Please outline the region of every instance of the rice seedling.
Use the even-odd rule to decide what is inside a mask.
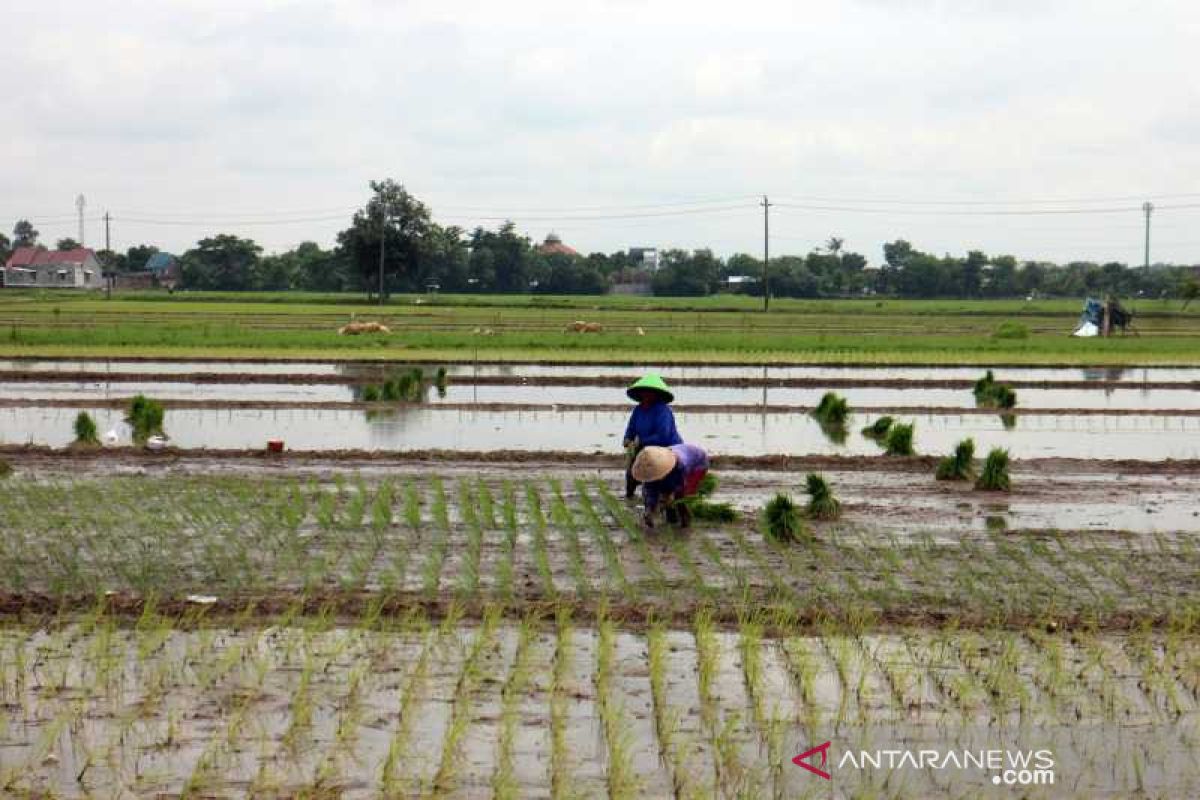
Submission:
[[[381,387],[374,385],[367,385],[362,388],[360,397],[362,402],[370,402],[368,403],[379,402],[382,398]]]
[[[885,454],[895,456],[909,456],[914,455],[913,441],[914,425],[897,423],[891,426],[885,439]]]
[[[764,515],[765,533],[767,537],[778,542],[790,542],[807,533],[800,515],[799,509],[789,496],[780,493],[767,503],[764,509]]]
[[[810,498],[807,507],[807,514],[811,519],[832,520],[839,518],[841,513],[841,504],[834,496],[823,476],[815,473],[809,473],[806,477],[806,488]]]
[[[458,774],[462,766],[464,755],[462,747],[462,740],[472,720],[471,708],[479,683],[483,676],[483,656],[492,647],[499,614],[495,607],[489,607],[484,614],[481,627],[477,630],[470,649],[464,662],[453,693],[454,700],[441,748],[441,759],[433,780],[432,790],[435,797],[443,797],[454,793],[458,786]]]
[[[581,598],[587,598],[592,591],[583,556],[583,550],[576,521],[563,496],[561,484],[556,480],[551,482],[553,497],[551,503],[551,518],[562,534],[567,545],[570,568],[575,584],[577,595]]]
[[[492,794],[499,800],[515,800],[520,797],[520,788],[515,775],[514,753],[516,748],[515,741],[519,724],[519,705],[530,681],[529,665],[531,646],[536,630],[536,620],[531,616],[526,616],[520,624],[512,665],[501,691],[500,733],[497,745],[495,766],[492,777]]]
[[[597,704],[607,749],[606,779],[609,798],[632,798],[637,796],[640,782],[633,761],[631,733],[622,704],[614,703],[612,682],[615,653],[615,626],[602,603],[597,614],[597,663],[594,676]]]
[[[100,444],[97,427],[93,418],[86,411],[80,411],[76,417],[73,424],[74,440],[73,445],[83,447],[94,447]]]
[[[870,424],[861,429],[861,433],[863,437],[879,440],[884,439],[889,431],[894,422],[894,418],[890,416],[881,416]]]
[[[436,372],[434,380],[434,384],[438,393],[439,397],[445,398],[448,384],[448,375],[446,367],[439,367]]]
[[[849,414],[849,406],[845,398],[838,395],[834,392],[826,392],[812,412],[812,415],[820,421],[834,425],[841,425],[846,422]]]
[[[986,459],[982,470],[975,484],[976,489],[991,491],[1010,491],[1011,485],[1008,469],[1009,455],[1007,450],[1000,448],[994,448],[989,453]]]
[[[380,779],[382,793],[387,797],[406,796],[408,787],[403,779],[407,773],[406,769],[409,746],[414,728],[417,724],[418,708],[424,700],[430,667],[440,630],[436,635],[429,630],[428,624],[423,617],[415,617],[414,622],[422,642],[420,652],[406,678],[401,693],[397,727],[389,745],[387,755],[382,765]]]
[[[550,728],[551,732],[550,777],[551,797],[556,799],[569,797],[568,784],[571,769],[572,751],[566,735],[570,689],[568,683],[573,664],[572,632],[570,610],[567,606],[561,606],[556,610],[555,633],[555,642],[550,691]]]
[[[940,460],[936,468],[935,477],[939,480],[968,480],[974,476],[974,460],[975,446],[972,438],[968,438],[961,441],[956,445],[954,453]]]
[[[541,510],[542,504],[540,493],[532,482],[525,482],[526,505],[529,518],[534,522],[532,537],[534,546],[533,551],[534,561],[542,583],[543,590],[548,597],[554,599],[557,595],[557,591],[553,577],[553,572],[549,559],[546,533],[547,529],[546,519]]]

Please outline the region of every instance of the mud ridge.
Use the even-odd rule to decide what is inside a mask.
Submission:
[[[375,465],[437,463],[504,469],[515,464],[552,467],[567,466],[616,468],[624,464],[624,455],[605,452],[496,450],[488,451],[425,450],[397,451],[353,450],[312,450],[269,453],[263,449],[166,449],[158,452],[135,447],[89,448],[55,448],[39,445],[0,445],[0,455],[14,466],[54,465],[86,461],[147,466],[245,462],[256,467],[272,465],[284,468],[299,466],[360,462]],[[775,455],[738,456],[714,454],[713,469],[788,472],[820,470],[838,471],[929,472],[936,464],[940,455],[897,456]],[[1200,460],[1170,460],[1054,458],[1012,459],[1013,464],[1030,471],[1105,474],[1195,474],[1200,472]]]
[[[781,636],[827,632],[830,626],[878,630],[952,626],[957,629],[992,630],[999,628],[1018,630],[1049,626],[1056,630],[1125,631],[1165,627],[1174,623],[1170,616],[1148,609],[1144,613],[1124,612],[1100,615],[1075,612],[1043,616],[1015,612],[997,616],[995,610],[958,609],[954,612],[919,605],[877,609],[774,605],[769,597],[751,598],[749,604],[705,602],[699,599],[686,603],[628,602],[610,599],[604,604],[575,597],[517,596],[507,602],[456,599],[448,596],[431,597],[422,591],[380,592],[328,589],[301,596],[286,590],[196,600],[194,596],[144,596],[130,592],[114,592],[101,595],[79,593],[56,596],[38,592],[0,592],[0,617],[8,617],[20,624],[41,623],[60,615],[97,612],[134,622],[149,610],[160,615],[177,617],[184,627],[190,624],[268,622],[286,613],[329,616],[348,625],[369,618],[391,617],[398,621],[414,611],[439,620],[452,615],[460,619],[481,620],[488,610],[500,608],[504,617],[517,622],[531,616],[549,620],[566,611],[575,623],[595,624],[601,617],[638,631],[660,622],[678,630],[693,627],[696,614],[703,610],[720,626],[734,630],[749,617],[763,621],[766,635]]]

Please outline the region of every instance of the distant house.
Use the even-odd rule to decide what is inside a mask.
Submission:
[[[180,275],[180,266],[178,260],[174,255],[163,252],[155,252],[149,257],[142,270],[132,272],[111,274],[114,289],[140,289],[163,288],[171,290],[178,286]]]
[[[3,285],[8,288],[70,288],[79,289],[102,288],[102,269],[94,251],[83,247],[63,251],[57,250],[52,251],[29,247],[20,247],[14,251],[4,266]]]
[[[550,232],[543,243],[537,249],[541,255],[556,255],[579,256],[578,252],[574,249],[564,244],[558,234],[554,232]]]
[[[653,272],[658,270],[659,266],[659,253],[657,248],[649,247],[631,247],[628,252],[629,259],[635,267]]]

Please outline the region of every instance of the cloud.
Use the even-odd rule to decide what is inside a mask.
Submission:
[[[195,220],[195,225],[114,225],[118,245],[153,240],[181,250],[225,221],[303,209],[352,209],[364,201],[369,179],[394,176],[456,223],[522,209],[632,206],[718,197],[748,198],[745,210],[678,218],[529,224],[535,238],[552,226],[584,251],[643,244],[757,251],[761,227],[753,197],[760,195],[925,201],[932,199],[1009,200],[1200,191],[1194,142],[1200,126],[1191,51],[1200,31],[1200,8],[1180,2],[1003,2],[999,0],[716,4],[587,0],[577,3],[391,1],[94,3],[47,0],[11,9],[9,45],[0,87],[7,99],[5,191],[0,214],[70,213],[76,193],[87,193],[91,208]],[[895,214],[783,213],[773,228],[789,249],[802,250],[837,232],[875,259],[883,241],[902,236],[933,252],[980,246],[1033,258],[1138,257],[1137,220],[987,220]],[[275,250],[312,238],[330,243],[341,222],[235,228]],[[1173,245],[1196,220],[1181,211],[1160,214],[1162,257],[1198,261],[1196,250]]]

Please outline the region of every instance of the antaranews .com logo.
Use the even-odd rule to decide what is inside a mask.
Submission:
[[[992,773],[991,782],[995,785],[1018,786],[1053,785],[1055,780],[1055,759],[1052,751],[1046,749],[1032,750],[1012,750],[996,749],[974,750],[903,749],[847,750],[835,761],[831,755],[832,741],[827,741],[793,757],[792,762],[824,780],[833,780],[832,769],[938,770],[983,771]]]

